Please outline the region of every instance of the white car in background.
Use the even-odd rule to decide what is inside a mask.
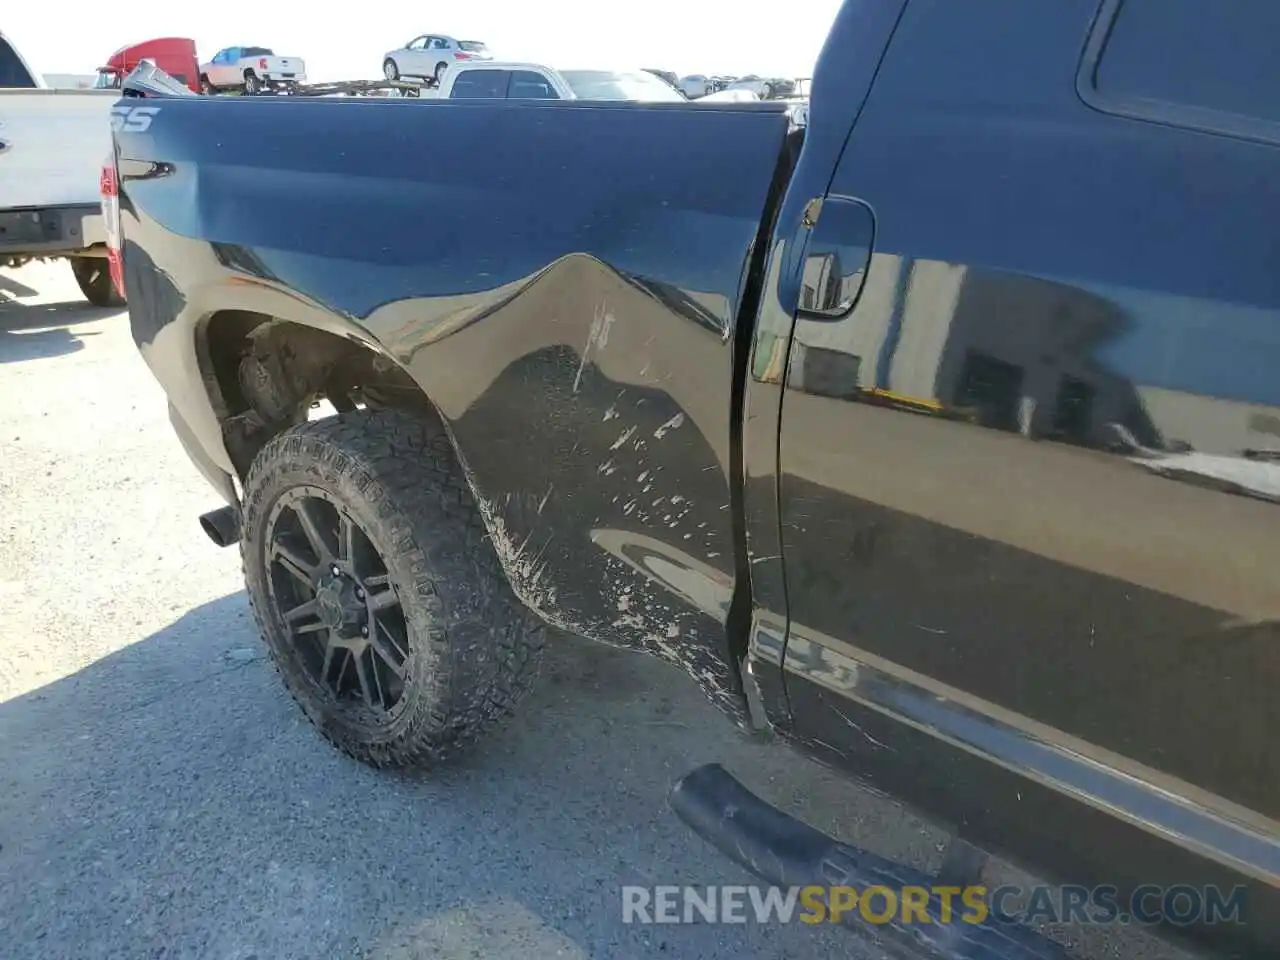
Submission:
[[[680,78],[679,87],[686,96],[691,99],[704,97],[711,92],[711,85],[710,78],[705,75],[693,74]]]
[[[305,63],[302,58],[276,56],[271,48],[252,46],[233,46],[221,50],[209,61],[200,65],[200,83],[203,93],[212,94],[224,90],[235,89],[251,95],[270,89],[292,89],[306,80]]]
[[[402,77],[430,78],[439,83],[447,69],[454,64],[474,60],[493,60],[488,48],[483,42],[456,39],[445,35],[435,34],[418,36],[399,49],[385,53],[383,64],[383,74],[387,80],[396,80]]]
[[[686,102],[686,97],[662,79],[642,69],[555,69],[534,63],[489,61],[456,65],[447,71],[439,91],[439,98],[523,99],[562,100],[578,99],[653,102]]]

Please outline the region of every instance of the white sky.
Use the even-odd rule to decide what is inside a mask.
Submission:
[[[22,3],[6,0],[0,26],[37,73],[91,73],[118,47],[161,36],[188,36],[195,40],[202,61],[228,45],[263,45],[281,54],[304,57],[312,80],[373,78],[379,76],[383,54],[422,33],[436,32],[488,43],[496,58],[583,65],[655,67],[686,73],[810,76],[821,44],[842,0],[641,0],[640,4],[606,0],[483,0],[466,5],[459,0],[448,9],[418,0],[373,0],[361,5],[342,0],[282,0],[249,5],[188,0],[164,0],[158,3],[108,3],[109,16],[101,0],[50,0]]]

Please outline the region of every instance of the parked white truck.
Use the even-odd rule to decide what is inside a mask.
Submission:
[[[0,32],[0,266],[19,266],[32,260],[66,258],[86,299],[97,306],[118,306],[123,302],[114,288],[108,270],[105,227],[101,210],[99,179],[102,161],[111,149],[111,110],[119,95],[111,90],[49,89],[9,40]]]
[[[228,91],[238,91],[249,95],[281,91],[290,92],[306,81],[305,62],[302,58],[277,56],[271,48],[256,46],[233,46],[218,51],[211,60],[200,65],[200,81],[202,93],[211,94]]]
[[[444,99],[522,99],[567,100],[575,99],[653,102],[684,102],[684,95],[654,74],[640,69],[555,69],[542,64],[522,62],[468,61],[448,67],[438,88],[438,97]]]

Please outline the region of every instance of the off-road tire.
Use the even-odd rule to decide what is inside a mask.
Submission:
[[[87,301],[95,307],[110,308],[122,307],[126,305],[125,299],[117,292],[111,277],[108,259],[103,257],[76,256],[70,258],[71,269],[79,287]]]
[[[486,730],[509,715],[534,681],[545,634],[543,624],[514,597],[446,434],[438,419],[390,410],[360,410],[294,427],[269,442],[255,458],[245,483],[241,548],[245,578],[254,616],[284,682],[308,718],[328,740],[354,758],[374,766],[432,767],[470,748]],[[340,502],[383,558],[404,614],[409,640],[403,706],[388,722],[342,706],[307,673],[288,638],[268,591],[267,539],[273,505],[287,491],[300,486],[320,488]]]

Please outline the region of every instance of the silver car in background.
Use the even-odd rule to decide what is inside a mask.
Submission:
[[[460,40],[445,35],[434,34],[418,36],[400,48],[385,53],[383,64],[383,75],[389,80],[395,80],[405,77],[432,79],[438,84],[450,66],[472,60],[491,60],[492,56],[486,44],[480,41]]]

